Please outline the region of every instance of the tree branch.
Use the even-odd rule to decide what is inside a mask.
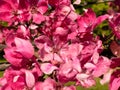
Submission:
[[[6,62],[7,63],[0,63],[0,71],[3,71],[10,66],[10,64]]]

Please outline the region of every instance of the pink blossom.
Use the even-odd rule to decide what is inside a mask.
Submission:
[[[8,22],[10,26],[13,22],[14,23],[23,22],[25,20],[26,16],[25,12],[23,11],[24,10],[19,7],[25,7],[26,6],[24,3],[24,5],[20,3],[22,0],[8,0],[10,1],[5,0],[1,0],[0,3],[0,12],[1,10],[0,15],[0,20]]]
[[[114,72],[111,77],[110,84],[109,83],[110,87],[109,85],[110,90],[118,90],[120,86],[120,78],[119,77],[120,71],[118,70]]]
[[[42,49],[43,48],[45,43],[49,46],[53,45],[52,44],[52,41],[49,39],[50,38],[44,35],[42,35],[40,36],[34,39],[36,40],[34,41],[37,47],[37,48]],[[48,48],[48,50],[49,50],[49,49]]]
[[[102,85],[106,83],[109,83],[110,81],[111,75],[113,72],[113,70],[110,70],[103,75],[103,79],[100,80],[100,84]]]
[[[38,79],[34,79],[37,78],[33,75],[36,75],[30,70],[21,69],[17,70],[14,70],[14,66],[12,69],[11,67],[7,69],[6,70],[4,74],[3,78],[0,79],[0,83],[2,90],[4,89],[7,90],[7,88],[11,88],[8,90],[21,90],[32,89],[35,85],[36,82],[34,81]]]
[[[7,81],[5,77],[1,77],[3,78],[0,78],[0,87],[2,87],[6,85]],[[1,90],[1,89],[0,88],[0,90]]]
[[[54,70],[59,69],[57,67],[49,63],[43,63],[42,65],[41,63],[41,68],[42,72],[44,72],[46,74],[51,74]]]
[[[77,19],[78,15],[79,14],[76,14],[74,10],[70,7],[68,6],[70,5],[65,5],[63,4],[58,7],[60,8],[56,8],[54,12],[51,13],[49,17],[46,17],[46,22],[45,26],[42,27],[42,31],[45,35],[50,36],[56,36],[57,35],[61,37],[61,39],[64,38],[65,40],[65,38],[68,34],[72,28],[70,27],[73,27],[73,24],[76,19]],[[73,29],[75,29],[74,27]]]
[[[96,66],[93,71],[93,73],[92,73],[94,77],[98,77],[102,75],[108,71],[110,66],[111,62],[108,58],[104,57],[100,57],[97,64],[96,65]]]
[[[24,38],[28,38],[29,40],[30,34],[29,28],[28,30],[25,26],[21,25],[22,26],[19,26],[16,32],[17,37]]]
[[[68,32],[69,31],[61,27],[57,27],[54,33],[55,35],[59,35],[63,36],[67,34]]]
[[[46,19],[45,18],[43,15],[47,10],[48,8],[47,2],[44,0],[39,0],[41,1],[37,0],[32,1],[34,0],[27,0],[29,1],[23,0],[21,0],[20,2],[20,6],[21,5],[24,3],[26,7],[23,8],[22,6],[21,8],[26,10],[27,13],[25,13],[24,12],[23,17],[26,16],[28,16],[24,19],[27,20],[25,21],[33,19],[33,22],[39,24]]]
[[[44,20],[44,18],[42,14],[43,14],[47,11],[48,7],[46,1],[42,0],[41,1],[37,0],[27,0],[29,1],[25,0],[8,0],[10,1],[4,0],[2,0],[0,1],[1,5],[0,4],[1,9],[0,9],[2,12],[0,14],[1,17],[0,18],[1,20],[11,22],[11,23],[17,21],[22,22],[27,20],[31,20],[33,17],[33,22],[40,23]],[[4,18],[3,16],[4,13]],[[38,17],[39,15],[39,19]],[[38,13],[40,14],[37,14]]]
[[[34,76],[30,71],[26,70],[25,71],[25,78],[26,84],[28,88],[32,88],[34,86],[35,82],[35,77]]]
[[[79,32],[83,33],[84,32],[89,32],[93,31],[93,29],[103,21],[107,19],[108,17],[108,15],[104,15],[97,18],[95,13],[94,13],[92,9],[89,9],[85,10],[85,11],[84,15],[79,17],[77,21],[80,28],[79,27]]]
[[[109,19],[109,23],[111,28],[112,28],[112,30],[116,37],[120,39],[120,28],[119,24],[120,16],[119,14],[116,14],[114,17]]]
[[[30,40],[26,40],[19,38],[15,37],[14,42],[15,46],[11,47],[8,47],[4,49],[5,53],[5,56],[4,56],[12,65],[17,66],[21,66],[23,63],[25,65],[26,62],[27,64],[28,60],[28,59],[32,58],[33,54],[34,56],[34,51],[33,47],[29,41]],[[16,61],[17,59],[17,63]]]
[[[15,39],[16,51],[16,52],[20,52],[25,58],[31,58],[34,54],[34,50],[32,44],[27,40],[21,39],[16,37]]]
[[[46,78],[44,82],[40,82],[36,83],[35,88],[34,86],[33,90],[56,90],[56,82],[54,80],[50,78]]]
[[[101,41],[96,39],[97,40],[94,40],[84,41],[83,44],[84,47],[83,48],[80,55],[79,54],[79,58],[81,61],[82,65],[86,64],[86,63],[91,61],[96,64],[97,63],[99,58],[99,54],[102,50],[102,46],[100,45],[102,45]]]
[[[60,38],[56,38],[52,41],[46,36],[42,35],[44,36],[41,36],[35,39],[35,43],[38,48],[39,48],[39,53],[38,51],[39,55],[39,56],[41,60],[42,61],[50,61],[55,62],[53,61],[59,62],[63,62],[63,61],[59,54],[58,53],[61,48],[61,45],[65,43],[63,43],[58,39]],[[56,41],[57,42],[54,41],[55,39]]]
[[[14,43],[15,35],[13,30],[9,31],[10,30],[6,30],[3,32],[5,39],[5,42],[8,47],[10,47],[14,46]],[[5,36],[6,36],[7,37],[5,37]]]
[[[77,73],[76,78],[78,81],[77,80],[77,85],[82,85],[82,86],[87,88],[92,86],[95,85],[95,81],[92,76],[91,76],[87,74],[81,73],[82,74],[78,74]]]
[[[5,71],[3,79],[4,78],[6,81],[6,83],[1,87],[6,89],[5,90],[7,90],[9,87],[10,89],[10,90],[14,89],[15,90],[23,90],[25,85],[24,74],[23,76],[22,72],[15,70],[11,69],[13,68],[9,68]]]
[[[40,66],[38,62],[34,62],[36,63],[32,63],[32,66],[29,66],[33,69],[30,71],[34,74],[35,80],[38,80],[38,76],[39,77],[43,75],[43,73],[40,68]]]
[[[83,45],[79,43],[73,43],[75,44],[66,45],[68,46],[64,47],[60,50],[60,55],[63,56],[61,57],[65,59],[66,58],[74,58],[78,56],[82,51],[83,47]],[[71,52],[72,52],[72,53],[71,54]]]
[[[73,65],[72,61],[69,61],[65,63],[60,65],[59,72],[58,70],[57,76],[60,82],[64,82],[73,81],[74,80],[76,75],[78,72],[77,71],[73,66]]]
[[[17,0],[8,0],[10,1],[5,0],[1,0],[0,3],[0,12],[1,10],[0,15],[0,20],[6,21],[10,22],[8,21],[12,21],[11,20],[15,14],[17,10],[17,6],[18,4]]]
[[[84,9],[85,11],[83,15],[78,15],[75,10],[74,6],[72,5],[71,0],[0,0],[0,20],[7,22],[10,24],[5,27],[1,26],[0,29],[0,43],[5,43],[6,46],[4,50],[5,55],[4,56],[6,60],[10,63],[10,66],[6,69],[2,78],[0,78],[0,90],[59,90],[57,89],[64,90],[76,90],[75,86],[76,84],[87,88],[95,85],[95,78],[103,75],[105,77],[101,81],[102,84],[110,79],[110,90],[117,90],[119,87],[119,71],[115,71],[108,73],[110,67],[115,70],[116,68],[120,66],[119,61],[120,58],[113,58],[111,62],[107,57],[101,55],[102,50],[104,49],[102,42],[99,37],[94,35],[93,31],[98,25],[109,17],[107,14],[97,17],[95,13],[92,9]],[[113,17],[109,18],[110,24],[116,36],[119,38],[119,34],[118,30],[119,26],[119,14],[114,19]],[[71,82],[75,82],[75,85],[67,86],[66,87],[66,83]],[[74,0],[73,4],[80,4],[81,0]],[[116,52],[112,48],[112,52]]]

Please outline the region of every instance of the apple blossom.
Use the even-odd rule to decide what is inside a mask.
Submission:
[[[13,44],[16,46],[14,46],[9,47],[8,45],[8,47],[4,49],[5,53],[5,56],[4,56],[12,65],[16,66],[20,66],[21,68],[21,64],[25,64],[24,65],[30,61],[27,60],[31,59],[34,54],[34,49],[30,42],[28,41],[30,40],[26,40],[19,38],[15,37],[13,41]],[[16,61],[17,59],[17,63]]]
[[[109,15],[107,14],[97,17],[95,13],[92,9],[85,9],[84,15],[79,15],[75,10],[73,4],[79,4],[82,0],[76,0],[72,5],[71,0],[11,0],[0,0],[0,20],[8,23],[7,27],[0,26],[0,43],[4,43],[6,46],[4,49],[4,58],[11,64],[5,71],[3,77],[0,78],[0,90],[76,90],[75,86],[78,85],[88,88],[96,84],[95,79],[103,75],[104,77],[102,83],[107,82],[110,78],[110,90],[114,90],[119,88],[119,77],[119,71],[117,71],[117,77],[115,72],[109,74],[109,78],[106,78],[106,73],[110,70],[120,66],[118,62],[119,62],[119,58],[110,60],[105,55],[104,57],[101,53],[103,49],[103,45],[102,40],[100,40],[99,36],[95,36],[93,33],[95,28],[101,23],[105,20],[109,19],[110,25],[112,28],[115,35],[119,38],[119,14],[115,18],[109,18]],[[65,84],[69,82],[75,82],[75,85],[66,86]],[[117,86],[114,85],[117,84]]]

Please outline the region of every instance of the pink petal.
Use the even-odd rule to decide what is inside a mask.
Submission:
[[[40,1],[38,4],[38,9],[41,14],[43,14],[48,10],[48,6],[46,2],[44,1]]]
[[[99,58],[99,53],[98,52],[94,52],[92,57],[91,58],[94,64],[96,64],[98,62]]]
[[[80,62],[77,58],[74,58],[72,63],[73,65],[74,70],[75,69],[80,73],[82,70]]]
[[[34,76],[30,71],[26,70],[25,71],[25,77],[26,83],[29,88],[32,88],[34,86],[35,82],[35,77]]]
[[[41,36],[39,36],[39,37],[34,40],[36,41],[34,41],[37,47],[37,48],[42,49],[44,47],[44,43],[48,43],[46,44],[51,45],[52,44],[52,40],[51,42],[50,38],[46,37],[48,36],[43,35]]]
[[[0,12],[0,20],[10,22],[12,17],[11,13],[9,12]]]
[[[37,82],[34,87],[33,90],[41,90],[41,87],[42,83],[41,82]]]
[[[54,53],[54,58],[53,63],[55,60],[57,64],[57,62],[61,63],[64,61],[62,59],[58,54]]]
[[[11,3],[9,3],[4,0],[0,0],[0,13],[3,12],[10,12],[12,10],[12,6],[9,4]]]
[[[97,18],[95,27],[107,19],[108,19],[109,15],[105,14],[106,15],[102,15]]]
[[[21,66],[22,58],[22,56],[21,55],[14,52],[15,49],[13,48],[14,49],[9,48],[5,48],[4,50],[5,54],[4,56],[6,60],[7,58],[7,61],[11,63],[13,65],[19,67],[17,66]]]
[[[86,79],[90,76],[89,75],[82,73],[84,74],[80,73],[82,74],[78,74],[77,73],[76,78],[81,81],[82,80]]]
[[[55,69],[56,71],[57,67],[52,65],[53,64],[48,63],[44,63],[42,64],[41,65],[41,70],[46,74],[51,74]]]
[[[5,33],[7,33],[6,36],[7,36],[6,39],[6,45],[9,47],[13,47],[13,46],[15,35],[11,34],[14,32],[11,31],[10,33],[7,29]]]
[[[111,77],[111,75],[113,71],[111,70],[108,71],[108,72],[103,75],[103,79],[101,80],[100,81],[100,82],[102,85],[109,82]]]
[[[96,67],[94,64],[90,63],[87,63],[83,66],[88,69],[90,68],[93,69]]]
[[[17,49],[16,51],[21,53],[24,57],[29,58],[31,58],[34,54],[34,49],[31,43],[27,40],[26,40],[19,38],[16,37],[15,40],[15,42]]]
[[[18,27],[17,34],[19,35],[20,34],[24,36],[25,37],[27,37],[28,31],[29,30],[25,29],[27,28],[22,25]]]
[[[101,57],[100,56],[99,61],[96,65],[96,68],[94,70],[92,74],[96,77],[98,77],[107,72],[109,69],[111,61],[107,58],[105,57]]]
[[[46,19],[45,18],[42,14],[33,14],[33,21],[34,23],[39,24]]]
[[[10,4],[13,10],[16,10],[18,6],[19,1],[17,0],[3,0],[6,2]]]
[[[42,82],[41,89],[39,90],[56,90],[55,87],[56,89],[56,84],[55,80],[50,78],[49,76],[48,79],[47,77],[43,83]]]
[[[120,78],[115,78],[110,85],[110,90],[118,90],[120,86]]]
[[[3,85],[7,84],[7,81],[5,77],[1,77],[3,78],[0,78],[0,86],[5,86]]]
[[[81,0],[74,0],[76,1],[72,4],[80,4],[81,2]]]
[[[76,79],[78,80],[77,84],[79,84],[87,88],[92,86],[95,85],[95,82],[93,78],[91,77],[89,77],[91,76],[86,74],[82,73],[84,74],[77,74]]]
[[[55,34],[62,35],[66,35],[68,32],[68,30],[61,27],[57,27],[55,33]]]
[[[72,40],[76,39],[77,33],[75,32],[71,32],[73,33],[68,34],[68,40],[71,39]]]

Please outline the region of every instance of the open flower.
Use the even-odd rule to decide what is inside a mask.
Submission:
[[[60,65],[57,75],[58,80],[63,83],[67,83],[66,82],[75,80],[75,77],[78,72],[77,70],[79,69],[80,72],[81,68],[79,62],[76,63],[69,60],[65,63]]]
[[[10,1],[5,0],[1,0],[0,3],[0,12],[1,10],[0,15],[0,20],[6,21],[10,23],[12,23],[16,21],[21,22],[28,20],[31,20],[33,17],[33,22],[38,23],[42,23],[40,22],[44,20],[44,16],[41,14],[43,14],[47,11],[48,7],[46,1],[42,0],[38,1],[40,0],[33,0],[35,1],[31,0],[8,0]]]
[[[78,79],[77,84],[78,85],[80,85],[87,88],[92,86],[95,85],[95,81],[92,76],[89,75],[84,73],[79,73],[81,74],[77,74],[76,77],[77,81]]]
[[[18,6],[19,2],[18,4],[17,0],[8,0],[10,1],[5,0],[1,0],[0,3],[0,12],[1,10],[0,15],[0,20],[11,22],[13,19],[14,18],[15,19],[21,12],[22,11],[18,11]]]
[[[19,7],[23,10],[25,10],[23,16],[25,16],[25,19],[28,21],[32,19],[33,22],[39,24],[46,19],[45,18],[43,15],[47,10],[48,8],[47,2],[44,0],[20,0],[19,2],[21,6]],[[25,6],[22,5],[23,3],[24,5]]]
[[[93,31],[93,29],[103,21],[107,19],[108,17],[108,15],[104,15],[97,17],[96,16],[96,15],[92,9],[86,9],[84,15],[79,17],[77,21],[80,28],[79,27],[79,32],[82,32],[80,33],[87,32],[85,33]]]
[[[12,68],[8,68],[5,72],[3,78],[0,79],[0,86],[2,86],[2,90],[4,89],[7,90],[9,87],[9,90],[21,90],[28,89],[32,89],[35,84],[35,78],[32,72],[28,70],[23,70],[25,69],[21,70],[23,69],[19,70],[15,70]]]
[[[114,17],[110,18],[109,17],[109,21],[110,27],[111,27],[113,32],[118,39],[120,39],[120,21],[119,23],[120,19],[120,15],[118,14],[117,13]]]
[[[56,87],[57,85],[54,79],[49,78],[45,78],[47,79],[43,82],[40,82],[36,83],[35,88],[34,86],[33,90],[56,90]]]
[[[120,76],[120,71],[118,70],[114,72],[111,77],[109,86],[110,90],[119,90],[120,86],[120,79],[119,74]]]
[[[15,37],[13,44],[14,42],[14,46],[5,48],[4,50],[5,52],[5,56],[4,57],[14,66],[18,67],[24,65],[29,62],[29,61],[32,57],[34,54],[34,49],[32,45],[29,41],[30,40],[26,40],[19,38]]]

